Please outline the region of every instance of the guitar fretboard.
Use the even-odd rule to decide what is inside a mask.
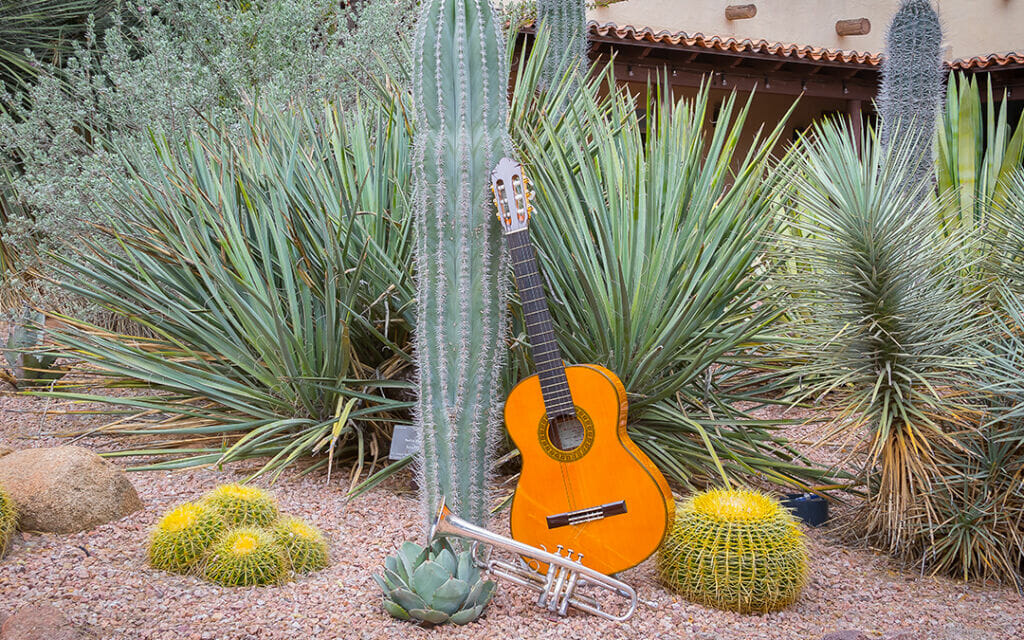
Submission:
[[[560,351],[555,337],[551,318],[543,289],[543,285],[528,232],[524,230],[506,235],[521,301],[533,358],[540,381],[547,416],[551,422],[576,415]]]

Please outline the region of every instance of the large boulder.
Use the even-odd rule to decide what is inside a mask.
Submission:
[[[50,448],[25,449],[13,452],[0,459],[0,483],[10,495],[19,510],[19,526],[22,530],[61,533],[71,533],[90,529],[102,524],[116,520],[142,508],[142,503],[123,471],[87,449],[75,445]]]

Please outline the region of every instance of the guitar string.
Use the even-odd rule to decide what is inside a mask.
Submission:
[[[533,249],[527,233],[509,235],[510,251],[525,317],[534,316],[540,317],[526,323],[546,411],[550,423],[565,410],[571,412],[574,408],[563,361],[554,334],[552,323]],[[558,461],[566,503],[572,511],[576,506],[569,465]],[[554,428],[558,435],[559,449],[564,445],[556,424]],[[551,346],[550,350],[540,347]]]

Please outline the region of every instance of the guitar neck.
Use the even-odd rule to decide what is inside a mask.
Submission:
[[[549,420],[576,415],[566,375],[561,353],[554,335],[553,325],[544,292],[543,285],[528,231],[524,230],[506,234],[522,306],[533,358],[540,381],[543,399]]]

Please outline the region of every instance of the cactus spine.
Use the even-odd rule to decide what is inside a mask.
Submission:
[[[265,530],[256,528],[240,528],[228,532],[221,536],[212,548],[204,569],[204,576],[211,582],[225,586],[258,586],[281,583],[286,576],[287,560],[284,550],[278,543],[273,534]]]
[[[283,516],[274,524],[273,531],[279,545],[284,551],[291,567],[297,573],[308,573],[320,570],[328,566],[328,547],[323,535],[319,530],[298,518],[287,516]]]
[[[586,9],[584,0],[536,0],[537,12],[539,28],[548,30],[548,54],[543,62],[541,73],[541,84],[545,87],[553,86],[568,72],[575,78],[587,65],[587,40]]]
[[[155,568],[176,573],[187,573],[204,557],[210,546],[224,530],[224,524],[220,515],[212,508],[202,503],[185,503],[170,511],[162,518],[152,532],[148,554],[150,564]]]
[[[204,496],[202,502],[210,507],[218,513],[228,526],[237,527],[247,527],[251,526],[262,527],[268,526],[278,518],[278,510],[276,502],[270,494],[260,489],[240,484],[226,484],[218,487]]]
[[[807,579],[807,558],[802,535],[789,512],[767,495],[756,491],[730,490],[713,490],[691,497],[678,508],[673,526],[658,554],[657,571],[662,582],[680,594],[699,603],[741,612],[769,612],[794,603]]]
[[[881,65],[882,81],[877,101],[881,122],[881,138],[883,145],[888,146],[894,135],[911,138],[910,142],[920,163],[915,173],[915,183],[920,183],[934,166],[932,143],[937,115],[944,96],[941,46],[942,32],[938,17],[929,0],[903,0],[891,22],[886,37],[885,56]]]
[[[507,265],[499,227],[488,198],[489,171],[511,148],[506,129],[507,77],[500,29],[488,0],[426,0],[422,3],[414,44],[413,92],[417,123],[413,160],[417,287],[415,358],[419,389],[415,420],[420,441],[419,475],[422,506],[429,522],[443,496],[463,518],[482,524],[487,512],[487,479],[500,419],[500,377],[505,353]]]

